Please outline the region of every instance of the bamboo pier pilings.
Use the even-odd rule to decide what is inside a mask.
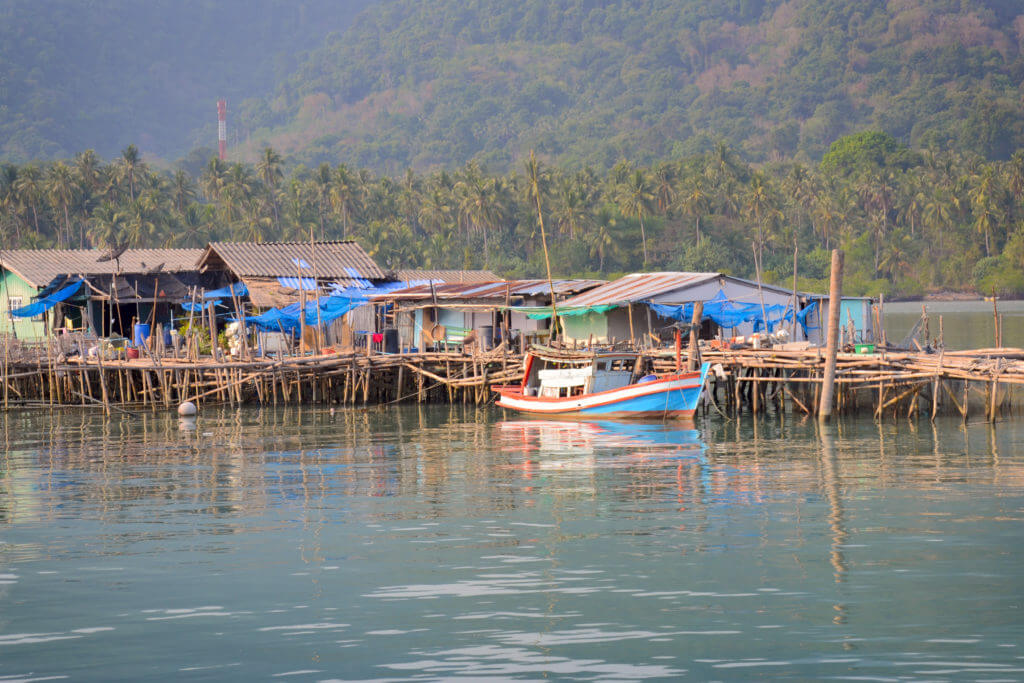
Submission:
[[[188,400],[201,403],[284,405],[290,404],[377,405],[402,402],[485,403],[494,401],[493,386],[520,383],[523,371],[522,354],[500,346],[487,352],[432,352],[389,354],[360,349],[352,352],[246,359],[199,357],[193,346],[183,354],[165,355],[160,348],[137,359],[65,358],[55,343],[20,350],[5,338],[0,341],[0,376],[4,408],[73,406],[117,410],[165,410]],[[836,357],[833,414],[866,413],[881,419],[890,416],[925,416],[933,419],[942,412],[957,414],[966,422],[971,412],[993,422],[1006,411],[1018,386],[1024,385],[1024,349],[994,348],[934,353],[888,351],[872,354],[839,353]],[[706,400],[724,415],[736,416],[743,411],[814,414],[820,404],[826,360],[821,349],[725,349],[700,346],[699,357],[715,365]],[[678,360],[674,348],[640,350],[641,359],[655,373],[675,373]],[[683,349],[681,362],[690,363],[689,349]]]
[[[433,352],[406,354],[368,353],[362,350],[349,353],[329,353],[269,359],[230,360],[211,357],[182,359],[146,353],[143,358],[114,360],[101,357],[62,359],[48,346],[11,360],[6,340],[0,356],[5,408],[46,405],[101,407],[109,414],[112,405],[164,409],[186,401],[236,404],[255,403],[307,403],[365,405],[409,401],[456,401],[484,403],[491,399],[490,386],[522,381],[522,362],[500,347],[484,353]]]

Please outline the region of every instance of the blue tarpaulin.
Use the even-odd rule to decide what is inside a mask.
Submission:
[[[363,289],[368,289],[372,287],[372,284],[367,280],[361,277],[360,273],[355,268],[349,267],[344,267],[345,272],[354,280],[356,286]]]
[[[317,279],[310,277],[302,277],[304,278],[283,276],[276,278],[279,285],[284,288],[309,291],[315,291],[318,286]]]
[[[729,300],[721,289],[717,295],[703,304],[702,320],[711,320],[723,328],[734,328],[744,323],[753,323],[755,332],[764,329],[767,316],[767,331],[773,331],[780,322],[793,319],[792,307],[781,304],[766,305],[762,307],[761,303],[742,303]],[[682,305],[669,305],[649,303],[652,310],[662,317],[683,321],[691,321],[693,313],[693,303]],[[817,306],[817,302],[813,302],[795,315],[806,333],[807,329],[806,318]]]
[[[429,284],[428,280],[416,281],[399,281],[387,282],[374,285],[367,281],[363,280],[367,285],[366,287],[337,283],[330,285],[331,289],[330,294],[333,296],[339,296],[353,298],[366,298],[386,294],[398,290],[404,289],[422,284]]]
[[[310,326],[327,325],[357,307],[366,303],[367,299],[352,297],[328,296],[307,302],[303,312],[298,302],[279,309],[275,308],[257,316],[245,316],[245,323],[265,330],[298,333],[300,316],[304,312],[305,324]]]
[[[79,280],[48,296],[39,298],[36,302],[20,308],[11,311],[11,316],[27,318],[39,316],[57,304],[66,300],[75,294],[81,287],[85,280]]]
[[[222,305],[222,299],[214,299],[212,300],[208,300],[204,302],[196,302],[194,305],[191,301],[183,302],[181,305],[185,311],[196,312],[200,312],[206,310],[212,306],[218,306]]]
[[[233,296],[243,297],[248,295],[248,289],[244,283],[235,283],[219,289],[204,292],[203,299],[205,300],[225,298],[230,298]]]

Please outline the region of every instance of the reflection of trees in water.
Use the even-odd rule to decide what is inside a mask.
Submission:
[[[541,422],[493,422],[497,412],[472,406],[405,405],[365,409],[285,408],[204,410],[194,431],[182,430],[172,412],[105,418],[97,412],[3,413],[4,456],[0,463],[0,520],[12,520],[18,511],[51,519],[62,502],[81,502],[108,520],[136,501],[177,503],[186,513],[243,517],[281,506],[315,507],[317,520],[325,509],[345,507],[344,497],[403,498],[403,505],[372,507],[367,513],[382,519],[441,518],[460,514],[477,515],[534,505],[560,488],[596,500],[635,502],[663,499],[706,518],[706,508],[719,504],[758,505],[804,492],[821,492],[831,503],[839,501],[838,471],[847,472],[845,487],[943,487],[950,480],[1024,482],[1019,459],[1000,457],[1000,433],[985,426],[985,438],[967,439],[975,424],[962,431],[945,423],[912,431],[899,424],[839,420],[829,458],[820,454],[813,421],[757,419],[701,421],[699,433],[670,425],[624,426],[569,422],[543,427]]]

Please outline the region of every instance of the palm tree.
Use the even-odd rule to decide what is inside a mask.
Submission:
[[[832,236],[840,222],[838,210],[836,206],[836,200],[831,192],[824,192],[815,200],[813,211],[815,219],[812,223],[814,231],[823,238],[825,249],[830,251]]]
[[[880,263],[880,272],[886,275],[890,282],[896,282],[909,268],[909,250],[912,245],[912,238],[901,230],[891,235],[885,245]]]
[[[400,210],[403,218],[413,231],[418,234],[423,234],[418,218],[419,208],[422,204],[422,198],[423,180],[411,168],[407,168],[401,186],[399,201]]]
[[[326,218],[330,204],[330,200],[333,182],[332,172],[329,164],[325,162],[319,165],[309,180],[311,190],[316,198],[318,210],[320,239],[323,240],[326,232]]]
[[[617,222],[612,211],[605,205],[599,209],[593,220],[593,227],[590,232],[590,248],[589,252],[591,257],[597,256],[599,260],[599,272],[604,272],[606,256],[618,251],[619,239],[617,235]]]
[[[895,190],[892,183],[893,177],[892,173],[885,170],[880,170],[862,177],[858,185],[858,190],[865,213],[871,218],[872,238],[874,253],[874,272],[878,275],[879,269],[881,247],[889,228],[889,217],[893,207]]]
[[[678,167],[670,162],[662,162],[656,166],[653,173],[658,214],[665,214],[673,205],[677,193]]]
[[[334,171],[332,184],[329,191],[329,199],[332,206],[342,217],[342,239],[346,239],[349,233],[348,227],[349,217],[355,213],[359,203],[359,185],[357,177],[343,164],[339,164]]]
[[[131,200],[135,201],[135,189],[137,180],[140,173],[144,172],[145,166],[141,160],[141,156],[137,148],[133,144],[129,144],[122,152],[122,156],[119,162],[118,176],[121,181],[128,184]]]
[[[791,169],[783,181],[783,188],[786,194],[787,202],[794,210],[797,218],[793,223],[797,229],[793,230],[794,243],[797,238],[797,230],[803,227],[806,221],[810,221],[810,230],[811,234],[815,233],[813,208],[819,195],[820,189],[818,182],[808,169],[801,164],[797,163]]]
[[[20,206],[31,210],[34,231],[37,235],[41,235],[38,213],[38,208],[43,196],[42,185],[42,174],[38,167],[30,164],[21,168],[13,185],[17,196],[17,201]]]
[[[460,197],[459,208],[459,214],[466,220],[467,230],[482,232],[484,241],[484,267],[488,267],[489,259],[489,250],[488,233],[492,230],[499,220],[503,209],[498,198],[499,190],[496,179],[492,177],[486,177],[479,173],[474,173],[458,184]]]
[[[922,219],[923,225],[932,234],[932,238],[927,240],[933,259],[944,257],[944,236],[952,221],[952,212],[949,200],[944,190],[936,186],[925,201],[922,211]],[[938,252],[932,251],[932,247],[937,244]]]
[[[635,169],[617,189],[615,200],[623,214],[638,219],[641,231],[643,254],[643,267],[646,268],[648,263],[648,256],[645,227],[643,218],[651,212],[654,201],[654,193],[650,183],[641,169]]]
[[[262,183],[266,200],[273,210],[274,224],[276,231],[280,234],[280,216],[278,196],[278,187],[283,176],[281,155],[268,145],[262,151],[256,166],[257,176]]]
[[[91,149],[82,152],[76,157],[75,164],[75,170],[79,183],[85,192],[90,195],[95,195],[99,190],[103,182],[103,168],[102,163],[95,151]]]
[[[17,209],[18,204],[16,187],[18,175],[18,167],[12,164],[1,164],[0,169],[0,209],[3,213],[4,220],[3,225],[11,224],[14,228],[13,235],[13,246],[21,243],[21,221]],[[5,228],[3,233],[6,237],[12,234]],[[4,246],[12,246],[5,239]]]
[[[177,169],[171,178],[170,187],[171,196],[176,210],[178,214],[183,214],[186,208],[196,197],[196,189],[194,181],[188,173],[181,169]]]
[[[225,178],[225,182],[218,201],[223,213],[225,222],[231,226],[233,230],[240,231],[248,241],[262,241],[262,224],[258,225],[253,211],[252,200],[255,190],[255,180],[249,168],[241,163],[233,163],[229,167]]]
[[[581,184],[578,177],[572,178],[560,177],[556,185],[556,190],[553,196],[554,204],[551,214],[562,234],[568,233],[570,239],[575,239],[578,230],[588,224],[591,214],[590,202],[586,188]]]
[[[55,211],[62,211],[64,218],[66,243],[70,247],[71,239],[70,207],[74,200],[78,191],[72,169],[63,162],[58,162],[52,166],[47,174],[46,193]],[[80,248],[84,248],[84,228],[80,238]],[[60,238],[57,245],[61,243]]]
[[[902,186],[903,191],[899,198],[900,205],[897,218],[905,224],[909,224],[910,236],[913,237],[920,222],[926,199],[925,195],[919,188],[916,182],[908,182]]]
[[[207,199],[214,202],[218,201],[227,181],[228,164],[217,157],[212,157],[207,164],[200,179],[200,186],[204,194]]]
[[[448,228],[452,225],[454,212],[451,193],[438,185],[428,192],[424,198],[418,216],[420,222],[429,233],[436,233]]]
[[[112,203],[105,201],[94,210],[89,221],[89,234],[90,242],[95,246],[103,246],[112,248],[125,242],[128,235],[128,216]]]
[[[991,237],[993,229],[998,224],[1001,213],[998,206],[998,195],[1000,190],[994,168],[990,165],[984,168],[981,174],[975,177],[975,183],[968,194],[971,201],[975,219],[974,224],[975,229],[984,235],[986,257],[991,256]]]
[[[281,237],[294,240],[308,239],[311,230],[315,230],[318,221],[310,195],[311,191],[306,183],[298,178],[293,176],[284,186],[282,195],[284,200],[283,206],[285,218],[285,232]]]
[[[455,251],[455,232],[451,227],[446,227],[430,234],[424,245],[423,267],[436,269],[449,268],[452,264],[451,259]]]
[[[1017,221],[1021,216],[1021,201],[1024,196],[1024,150],[1017,150],[1006,164],[1005,169],[1005,183],[1007,191],[1012,199],[1009,224]]]
[[[183,212],[179,214],[180,229],[173,239],[173,245],[183,248],[196,247],[202,247],[212,240],[211,229],[215,219],[212,205],[201,205],[193,202],[188,204]]]
[[[733,151],[722,141],[718,141],[713,151],[709,153],[705,162],[705,173],[711,183],[711,190],[726,217],[735,217],[739,209],[736,199],[740,195],[735,189],[736,184],[746,179],[747,173]]]
[[[705,182],[701,176],[695,175],[689,178],[677,200],[682,211],[693,218],[695,223],[695,243],[699,243],[701,239],[701,217],[710,211],[710,197],[705,189]]]
[[[757,227],[754,249],[758,274],[760,275],[763,258],[763,250],[767,243],[769,227],[781,214],[777,197],[773,191],[768,178],[764,173],[758,172],[751,177],[747,190],[745,202],[745,210],[749,218],[753,219]]]

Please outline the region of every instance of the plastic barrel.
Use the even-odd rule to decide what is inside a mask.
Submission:
[[[384,331],[384,351],[387,353],[399,353],[399,337],[397,328],[386,328]]]
[[[133,335],[133,339],[135,346],[142,346],[146,344],[146,341],[150,335],[150,325],[143,323],[136,323],[134,326]]]

